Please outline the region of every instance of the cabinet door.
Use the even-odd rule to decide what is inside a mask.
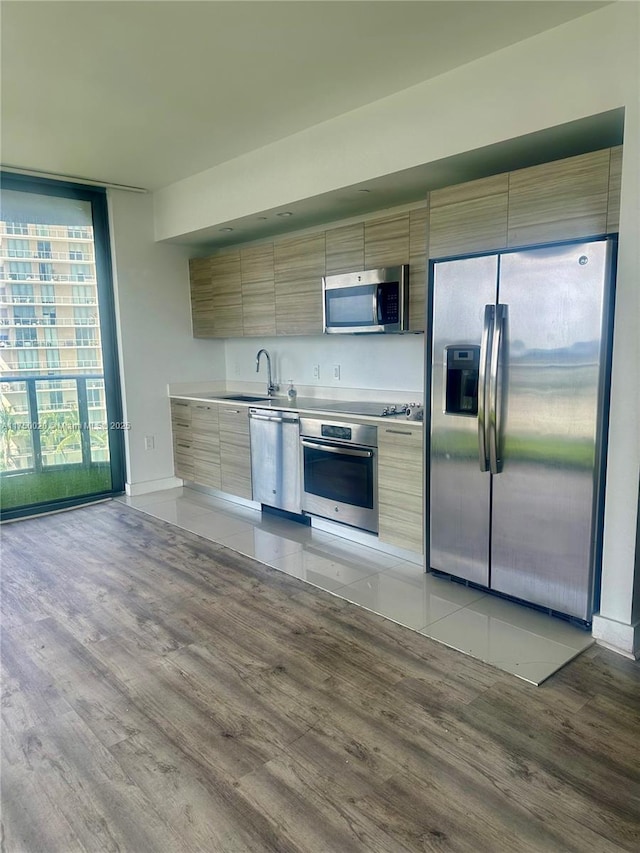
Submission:
[[[423,427],[402,423],[387,427],[378,427],[378,489],[379,511],[379,538],[387,543],[423,553],[424,510],[423,499]]]
[[[429,239],[429,258],[436,258],[505,248],[507,244],[507,217],[509,177],[506,173],[437,190],[430,192]]]
[[[372,269],[405,264],[409,262],[409,213],[387,217],[383,219],[367,221],[364,226],[365,254],[365,269]]]
[[[248,412],[246,407],[236,408],[225,405],[219,405],[220,446],[222,490],[236,496],[251,499],[252,494],[249,423]]]
[[[240,252],[237,248],[212,256],[211,263],[213,314],[214,337],[241,337],[243,332]]]
[[[194,402],[191,409],[192,413],[191,428],[192,432],[193,474],[193,480],[197,483],[221,489],[220,443],[218,412],[219,404],[199,403]]]
[[[183,400],[171,400],[171,419],[175,476],[187,480],[193,480],[193,459],[191,413],[191,405],[189,401]]]
[[[427,207],[410,211],[409,254],[409,330],[414,331],[424,331],[426,322],[427,266],[426,262],[429,215],[429,210]]]
[[[244,336],[272,336],[276,334],[275,297],[274,264],[274,248],[272,242],[253,246],[240,248],[243,332]]]
[[[287,239],[274,245],[275,273],[276,313],[276,329],[278,335],[316,335],[322,333],[322,284],[321,279],[325,271],[325,236],[324,232],[307,236]]]
[[[325,231],[326,247],[326,275],[356,272],[365,269],[364,252],[364,222],[332,229]]]
[[[607,149],[516,171],[510,174],[508,228],[508,247],[515,247],[575,238],[600,235],[606,233],[609,186],[609,172],[610,150]]]
[[[212,337],[214,333],[213,295],[211,273],[211,258],[196,258],[189,261],[190,287],[192,318],[192,332],[194,337]]]
[[[618,233],[619,229],[620,197],[621,189],[622,167],[622,157],[623,147],[619,146],[611,149],[610,154],[610,163],[608,193],[607,220],[606,230],[608,234]]]

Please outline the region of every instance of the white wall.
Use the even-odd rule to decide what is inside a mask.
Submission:
[[[127,491],[138,493],[167,485],[166,480],[173,477],[173,464],[167,383],[187,380],[200,381],[225,379],[224,342],[195,340],[192,336],[189,299],[188,252],[185,248],[154,242],[152,199],[150,195],[110,190],[108,196],[124,414],[124,419],[132,426],[126,434]],[[148,435],[154,436],[154,450],[145,450],[144,438]]]
[[[227,379],[231,382],[266,382],[266,367],[263,360],[258,374],[256,374],[256,353],[262,346],[267,349],[271,357],[274,377],[279,379],[282,394],[292,378],[295,387],[308,386],[314,394],[314,388],[329,388],[334,396],[340,396],[350,388],[365,390],[376,389],[393,391],[393,397],[383,401],[392,403],[415,402],[423,398],[423,353],[424,335],[290,337],[233,339],[226,342]],[[333,379],[333,367],[340,364],[340,380]],[[313,376],[313,365],[320,365],[319,379]]]
[[[640,461],[640,355],[638,349],[640,297],[636,273],[640,267],[639,153],[640,149],[640,70],[639,66],[640,8],[637,3],[619,2],[458,69],[165,188],[154,195],[156,239],[178,236],[236,218],[452,155],[623,106],[625,110],[625,144],[623,162],[619,265],[618,269],[605,520],[601,618],[597,627],[598,636],[629,653],[640,639],[634,624],[638,606],[633,600]],[[235,358],[236,348],[228,346],[229,357]],[[247,357],[240,348],[237,359]],[[365,370],[365,358],[358,369]]]

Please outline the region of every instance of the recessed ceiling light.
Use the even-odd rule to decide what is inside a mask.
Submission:
[[[260,216],[256,218],[261,221],[265,221],[269,218],[265,216]]]
[[[358,192],[363,193],[369,193],[372,192],[368,189],[359,189]]]
[[[230,227],[226,227],[219,230],[222,232],[232,232],[234,229]]]
[[[277,214],[280,217],[289,217],[293,215],[291,212],[282,212]]]

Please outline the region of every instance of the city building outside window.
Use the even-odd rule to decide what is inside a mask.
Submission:
[[[41,281],[52,281],[54,276],[53,265],[50,263],[39,263],[39,277]]]
[[[13,280],[26,280],[32,277],[32,268],[31,263],[14,261],[10,261],[9,266],[9,278]]]
[[[60,353],[58,349],[46,349],[46,362],[48,368],[59,368],[61,363],[60,360]]]
[[[33,284],[13,284],[11,287],[11,294],[14,302],[28,302],[30,303],[34,301]]]
[[[44,303],[48,303],[50,304],[55,302],[55,290],[54,285],[42,284],[40,290],[41,301]]]
[[[48,241],[41,241],[39,240],[37,244],[37,252],[38,258],[52,258],[52,252],[51,243]]]
[[[7,244],[7,253],[9,258],[29,258],[30,256],[29,242],[26,240],[8,239]]]
[[[38,355],[37,350],[34,349],[18,350],[18,369],[23,370],[30,370],[38,368]]]
[[[13,310],[14,314],[14,321],[16,325],[34,325],[36,317],[35,312],[35,308],[32,306],[26,305],[28,306],[15,306]]]
[[[6,222],[6,234],[23,235],[28,235],[28,226],[26,223],[14,222]]]

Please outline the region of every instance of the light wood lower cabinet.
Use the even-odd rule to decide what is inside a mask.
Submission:
[[[222,490],[236,496],[251,499],[252,492],[249,421],[247,408],[242,407],[236,408],[225,405],[219,405],[220,450]]]
[[[191,405],[189,401],[171,400],[171,416],[175,475],[186,480],[192,480],[194,471],[193,458],[191,416]]]
[[[252,491],[248,410],[244,407],[234,407],[223,404],[171,399],[171,412],[175,476],[198,484],[215,488],[239,497],[252,499]]]
[[[384,542],[421,553],[423,552],[424,511],[423,502],[423,478],[424,474],[423,451],[423,427],[406,422],[378,428],[378,490],[379,512],[379,538]]]
[[[193,402],[191,407],[192,415],[192,423],[193,481],[199,484],[220,489],[222,484],[221,477],[220,443],[218,409],[218,404]]]

